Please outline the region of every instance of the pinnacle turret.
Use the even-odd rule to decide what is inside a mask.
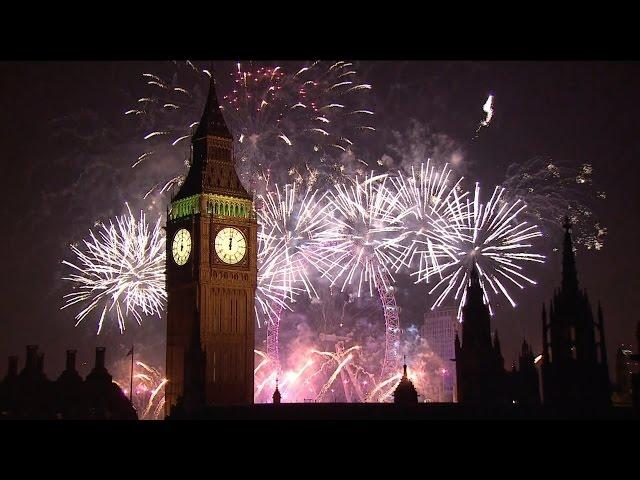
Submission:
[[[564,222],[563,227],[565,230],[563,248],[562,271],[562,277],[561,290],[566,293],[574,292],[578,290],[578,283],[576,266],[571,235],[571,231],[572,223],[567,215]]]

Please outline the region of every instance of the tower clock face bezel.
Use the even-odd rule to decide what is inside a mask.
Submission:
[[[172,244],[172,254],[174,262],[179,266],[185,265],[189,259],[192,247],[192,241],[190,232],[184,228],[180,228],[174,236]]]
[[[239,265],[246,259],[248,248],[246,234],[238,228],[231,226],[224,226],[217,231],[214,240],[214,248],[217,258],[226,265],[235,266]]]

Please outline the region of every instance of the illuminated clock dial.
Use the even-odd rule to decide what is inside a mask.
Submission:
[[[185,229],[180,229],[175,235],[173,240],[172,249],[173,257],[176,264],[180,266],[185,264],[189,257],[191,250],[191,245],[192,245],[190,232]]]
[[[238,229],[230,227],[225,227],[218,232],[215,238],[215,250],[219,258],[224,262],[228,264],[235,264],[241,261],[245,256],[247,248],[246,240],[243,234]]]

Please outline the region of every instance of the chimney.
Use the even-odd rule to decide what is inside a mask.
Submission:
[[[35,370],[38,365],[38,354],[37,356],[38,346],[36,345],[28,345],[27,350],[25,368],[28,369]]]
[[[42,353],[38,355],[38,360],[37,364],[38,370],[39,372],[43,372],[44,362],[44,353]]]
[[[70,349],[66,351],[66,370],[70,372],[76,371],[76,350],[74,350]]]
[[[9,356],[8,370],[7,377],[9,378],[13,378],[17,376],[18,368],[18,356]]]
[[[96,356],[94,369],[97,370],[104,370],[105,368],[105,347],[96,347]]]

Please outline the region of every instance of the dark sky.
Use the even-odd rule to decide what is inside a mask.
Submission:
[[[541,155],[573,165],[592,164],[598,188],[607,192],[607,200],[598,204],[598,215],[608,230],[604,249],[597,253],[580,250],[577,256],[579,278],[593,302],[602,300],[610,359],[619,343],[635,343],[634,334],[640,305],[637,269],[639,265],[637,208],[640,203],[638,188],[640,144],[640,67],[634,63],[572,62],[366,62],[357,62],[360,78],[374,87],[371,93],[377,131],[362,147],[362,156],[372,165],[385,154],[391,155],[392,131],[408,132],[414,119],[463,148],[468,176],[480,179],[486,187],[502,180],[508,165]],[[59,311],[63,292],[61,258],[68,258],[68,244],[79,241],[96,220],[120,213],[125,201],[142,206],[132,193],[144,179],[144,171],[131,171],[131,162],[140,152],[140,133],[123,114],[140,93],[140,75],[146,71],[171,70],[170,63],[114,62],[71,62],[7,63],[0,63],[0,142],[3,162],[4,198],[0,210],[4,226],[0,254],[5,271],[0,300],[0,367],[4,372],[7,354],[23,354],[25,344],[38,343],[45,351],[48,374],[56,377],[64,362],[64,348],[77,347],[82,361],[92,362],[93,346],[105,344],[117,355],[124,354],[129,343],[145,344],[154,360],[163,363],[161,340],[164,322],[148,318],[141,328],[132,322],[124,336],[111,329],[96,338],[94,321],[74,328],[73,312]],[[560,260],[557,254],[550,256],[546,265],[530,270],[540,284],[517,294],[518,308],[500,307],[494,319],[509,364],[524,334],[540,351],[540,303],[549,300],[560,279]],[[403,307],[402,324],[419,323],[428,301],[407,288],[399,300]],[[475,142],[468,142],[483,116],[481,108],[489,93],[495,94],[495,118]],[[217,62],[217,69],[233,68],[229,62]],[[165,205],[156,205],[153,211],[160,212]]]

